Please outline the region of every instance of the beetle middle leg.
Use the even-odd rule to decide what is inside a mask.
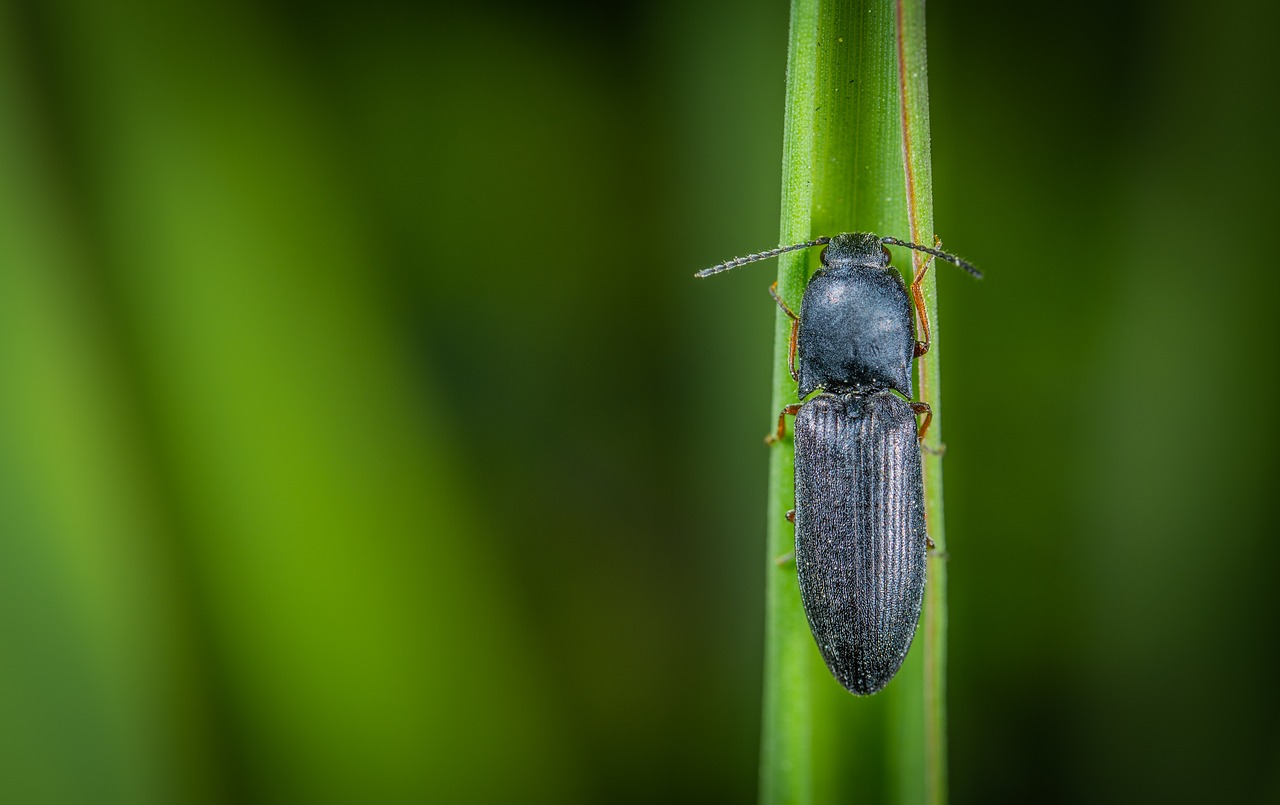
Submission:
[[[932,412],[931,407],[926,403],[918,402],[910,404],[914,412],[918,415],[924,414],[924,419],[919,428],[918,435],[918,440],[921,450],[931,455],[938,456],[946,455],[946,444],[941,442],[937,448],[928,446],[924,444],[925,437],[932,420]]]
[[[915,275],[910,287],[914,302],[919,318],[923,340],[917,340],[914,350],[914,357],[920,357],[929,351],[931,344],[931,337],[930,324],[923,294],[922,284],[929,269],[933,264],[936,258],[930,257]],[[935,234],[935,249],[941,249],[941,240]]]
[[[798,413],[803,404],[798,403],[785,406],[779,415],[776,433],[769,433],[765,438],[765,443],[770,445],[783,439],[785,434],[785,417],[789,415],[794,416]]]
[[[913,402],[909,404],[915,414],[920,415],[924,417],[918,431],[918,441],[923,444],[928,429],[931,423],[933,416],[932,410],[929,404],[922,402]]]
[[[770,295],[778,305],[791,319],[791,326],[789,342],[788,366],[791,377],[798,382],[799,375],[796,369],[795,362],[797,351],[799,323],[799,318],[789,307],[777,292],[777,280],[769,288]]]

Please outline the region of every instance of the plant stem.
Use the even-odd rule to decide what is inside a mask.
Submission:
[[[793,0],[788,58],[780,245],[843,232],[870,231],[932,246],[932,206],[923,0]],[[927,522],[937,549],[930,555],[924,614],[914,648],[898,677],[885,691],[869,699],[854,699],[843,693],[821,667],[800,602],[794,565],[774,561],[793,549],[794,531],[783,515],[793,504],[794,459],[790,439],[772,446],[768,507],[765,680],[760,801],[767,803],[805,803],[856,788],[868,800],[880,792],[898,802],[946,801],[945,687],[945,566],[938,558],[944,549],[940,454],[924,453]],[[932,350],[919,361],[917,398],[934,407],[927,447],[937,450],[941,437],[936,293],[932,270],[923,284],[926,306],[933,328]],[[779,261],[779,294],[796,311],[808,276],[817,264],[817,249],[783,255]],[[780,311],[776,321],[772,412],[796,400],[796,387],[787,370],[790,320]],[[922,268],[924,255],[903,250],[894,265]],[[824,741],[857,741],[831,751]]]

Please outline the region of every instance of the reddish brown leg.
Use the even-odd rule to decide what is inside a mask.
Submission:
[[[794,381],[799,382],[799,375],[796,368],[795,362],[797,351],[799,323],[798,319],[793,319],[791,325],[789,341],[788,364],[789,372]]]
[[[931,408],[927,403],[919,402],[915,402],[910,404],[914,412],[918,415],[923,415],[923,420],[919,428],[918,435],[919,442],[923,443],[933,415]]]
[[[931,344],[931,336],[930,325],[923,295],[922,284],[927,273],[935,258],[930,257],[915,275],[911,287],[911,291],[921,326],[920,331],[923,339],[916,342],[914,353],[914,357],[919,357],[927,353]],[[941,248],[941,240],[935,235],[935,248]]]
[[[795,523],[795,509],[791,509],[786,513],[785,517],[787,521],[793,524]]]
[[[785,406],[779,415],[776,433],[771,433],[765,437],[766,444],[772,444],[783,439],[785,434],[785,417],[789,415],[794,416],[800,409],[802,405],[798,403]]]
[[[775,281],[770,287],[769,291],[771,296],[778,305],[791,319],[791,326],[789,343],[788,366],[791,377],[798,382],[799,376],[795,366],[795,360],[797,352],[799,318],[780,297],[777,291],[777,282]]]

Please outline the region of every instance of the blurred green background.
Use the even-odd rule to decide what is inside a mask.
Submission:
[[[0,0],[0,799],[36,803],[751,801],[756,792],[765,516],[772,266],[700,284],[693,270],[776,242],[787,7],[781,2],[390,4]],[[986,270],[984,283],[940,271],[951,607],[950,726],[954,802],[1280,801],[1277,540],[1272,518],[1276,455],[1272,236],[1277,225],[1275,10],[1150,2],[930,4],[929,32],[936,218],[945,243]]]

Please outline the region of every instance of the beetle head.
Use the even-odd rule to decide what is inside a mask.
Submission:
[[[890,263],[890,255],[883,245],[880,237],[869,233],[846,233],[833,236],[820,255],[823,265],[830,268],[853,267],[886,268]]]
[[[976,267],[957,256],[890,237],[881,237],[868,233],[845,233],[831,237],[820,237],[810,241],[782,247],[727,261],[695,273],[695,277],[706,277],[760,260],[778,256],[785,253],[821,245],[826,246],[819,257],[826,268],[844,268],[861,267],[887,269],[890,265],[891,257],[884,244],[901,246],[932,255],[952,263],[980,279],[983,275]]]

